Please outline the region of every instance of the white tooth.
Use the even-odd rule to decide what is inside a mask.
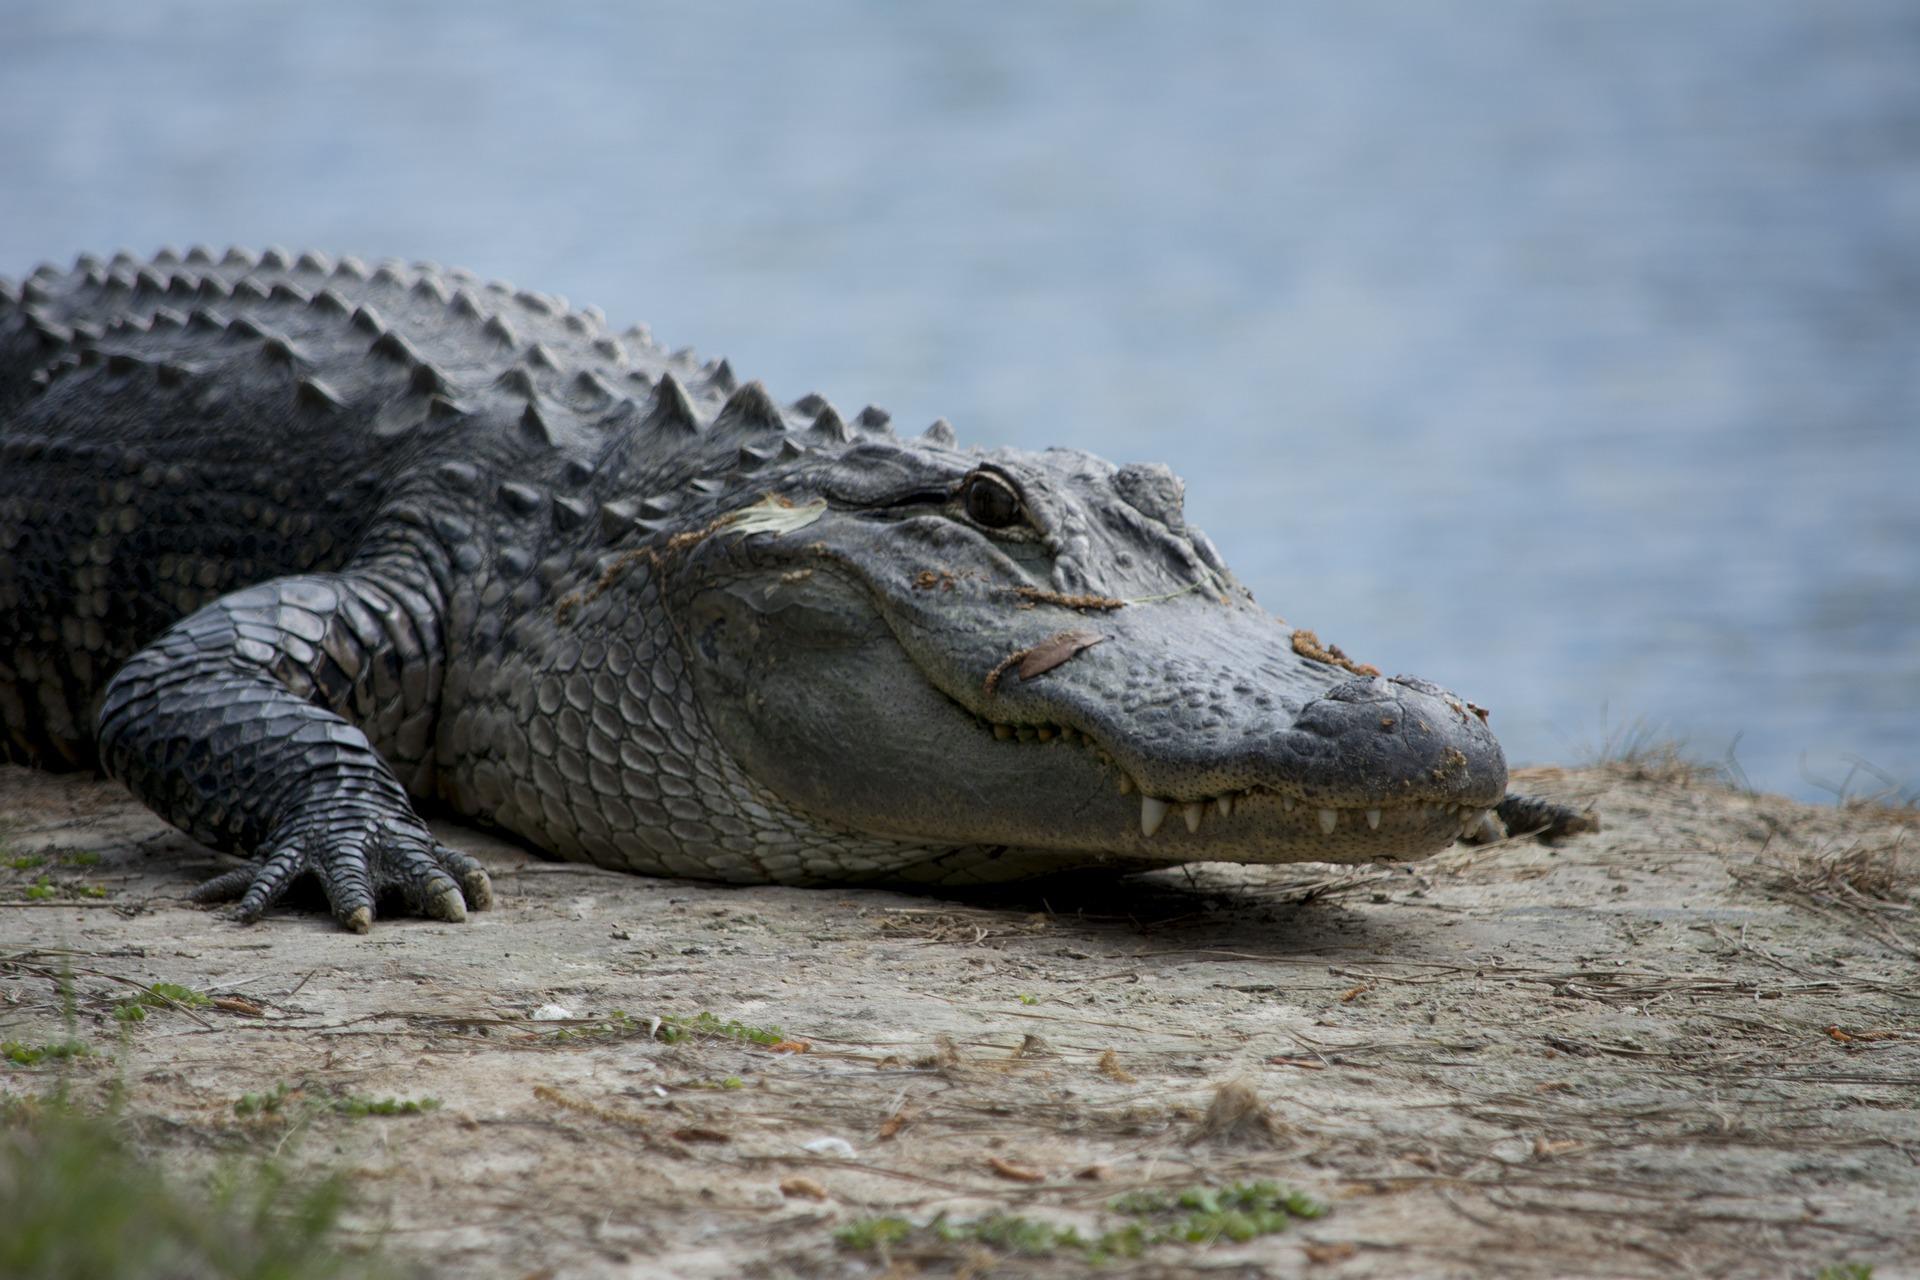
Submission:
[[[1151,838],[1163,824],[1168,811],[1168,805],[1166,801],[1142,795],[1141,826],[1143,836]]]
[[[1204,802],[1190,802],[1182,806],[1182,814],[1187,827],[1190,833],[1197,833],[1204,810]]]
[[[1055,730],[1050,726],[1041,726],[1036,731],[1036,735],[1039,741],[1045,742],[1051,740],[1055,735]]]
[[[1283,795],[1281,799],[1283,810],[1285,812],[1291,812],[1295,807],[1295,802],[1293,798],[1289,796]]]
[[[1332,808],[1321,808],[1318,812],[1318,821],[1321,831],[1325,834],[1332,835],[1336,829],[1338,821],[1338,813]]]
[[[1119,776],[1118,785],[1119,794],[1124,795],[1130,794],[1134,789],[1134,783],[1130,776],[1123,773]]]
[[[995,724],[993,727],[994,736],[999,740],[1006,740],[1011,739],[1014,735],[1014,731],[1010,726],[1003,724]]]
[[[1215,798],[1216,808],[1221,817],[1226,818],[1232,815],[1234,802],[1231,794],[1223,794]]]
[[[1379,827],[1381,820],[1381,809],[1371,808],[1365,811],[1365,816],[1368,827],[1376,831]]]

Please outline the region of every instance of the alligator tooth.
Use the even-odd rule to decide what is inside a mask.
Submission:
[[[1318,812],[1318,823],[1322,833],[1332,835],[1336,829],[1338,821],[1338,813],[1332,808],[1320,808]]]
[[[1284,812],[1291,812],[1295,807],[1295,800],[1290,796],[1283,795],[1281,798],[1282,807]]]
[[[1234,803],[1232,795],[1224,793],[1215,798],[1215,805],[1221,817],[1225,818],[1231,816]]]
[[[1166,801],[1143,795],[1141,814],[1141,828],[1144,836],[1150,838],[1154,835],[1164,822],[1168,811],[1168,805]]]
[[[1204,802],[1190,802],[1182,805],[1182,816],[1190,833],[1197,833],[1204,810]]]
[[[994,736],[999,740],[1006,740],[1011,739],[1014,735],[1014,731],[1010,726],[1003,724],[993,724],[993,730]]]
[[[1126,795],[1131,793],[1134,789],[1134,783],[1129,774],[1122,773],[1119,778],[1118,783],[1118,790],[1121,795]]]
[[[1036,732],[1032,726],[1019,726],[1016,730],[1016,734],[1019,739],[1024,742],[1033,740],[1036,736]]]
[[[1377,808],[1370,808],[1365,811],[1365,817],[1368,827],[1373,830],[1378,830],[1381,820],[1381,810]]]
[[[1037,739],[1042,742],[1049,741],[1056,736],[1056,731],[1050,726],[1041,726],[1034,731]]]

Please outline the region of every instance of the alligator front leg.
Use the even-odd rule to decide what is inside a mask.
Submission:
[[[100,757],[106,770],[168,821],[208,845],[255,858],[257,863],[208,881],[194,896],[203,901],[239,899],[238,918],[256,921],[303,872],[317,875],[337,921],[357,933],[368,930],[382,894],[397,893],[415,914],[456,921],[492,903],[489,878],[475,859],[437,843],[416,814],[395,767],[423,786],[429,775],[441,649],[437,616],[430,595],[384,577],[318,574],[278,579],[225,596],[178,623],[129,659],[105,690],[98,730]]]

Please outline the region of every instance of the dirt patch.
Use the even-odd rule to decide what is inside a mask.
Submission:
[[[123,1115],[163,1166],[187,1168],[224,1149],[281,1145],[302,1161],[352,1170],[361,1197],[354,1228],[435,1273],[490,1276],[1078,1274],[1094,1264],[1062,1239],[1110,1239],[1130,1221],[1114,1203],[1173,1205],[1182,1188],[1273,1183],[1326,1206],[1282,1233],[1196,1244],[1168,1240],[1102,1263],[1105,1275],[1806,1275],[1856,1262],[1888,1275],[1920,1273],[1920,908],[1913,813],[1817,808],[1722,789],[1690,771],[1613,767],[1525,772],[1522,785],[1603,812],[1606,830],[1551,849],[1531,842],[1464,848],[1404,868],[1206,867],[978,902],[869,891],[713,887],[551,863],[453,825],[439,830],[488,864],[500,906],[465,925],[389,920],[354,938],[321,917],[282,912],[249,929],[183,900],[215,862],[104,783],[0,770],[0,1038],[29,1044],[80,1039],[95,1056],[0,1065],[0,1094],[44,1094],[60,1072],[84,1099],[124,1090]],[[206,1005],[167,999],[175,987],[212,997]]]

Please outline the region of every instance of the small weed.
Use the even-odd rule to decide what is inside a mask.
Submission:
[[[147,994],[141,998],[144,1002],[157,1007],[169,1005],[191,1008],[203,1008],[211,1005],[211,998],[193,989],[167,982],[153,983]]]
[[[168,982],[156,982],[138,996],[121,1001],[114,1009],[114,1017],[120,1022],[133,1023],[145,1021],[148,1009],[192,1009],[208,1007],[212,1004],[211,998],[191,988]]]
[[[336,1113],[351,1117],[413,1115],[434,1111],[443,1105],[438,1098],[429,1097],[420,1099],[374,1098],[350,1095],[333,1100],[332,1108]]]
[[[917,1229],[910,1221],[896,1217],[877,1217],[857,1220],[835,1231],[834,1238],[844,1248],[861,1251],[874,1251],[907,1238]]]
[[[619,1038],[644,1034],[644,1027],[622,1010],[614,1010],[606,1018],[576,1026],[558,1028],[547,1035],[551,1041],[562,1042],[576,1039]]]
[[[279,1114],[287,1098],[296,1091],[283,1081],[266,1093],[247,1093],[234,1102],[234,1113],[243,1117]]]
[[[35,869],[45,865],[47,859],[42,855],[18,855],[5,858],[4,865],[10,869],[18,871]]]
[[[217,1280],[327,1280],[395,1275],[379,1258],[343,1252],[332,1240],[346,1203],[348,1183],[339,1175],[312,1182],[295,1176],[285,1164],[273,1160],[233,1162],[206,1183],[170,1179],[131,1148],[110,1119],[79,1114],[62,1105],[44,1104],[9,1109],[0,1128],[0,1204],[7,1205],[7,1228],[0,1232],[0,1275],[70,1280],[86,1277],[191,1276]]]
[[[665,1043],[676,1043],[694,1037],[721,1038],[750,1042],[769,1047],[783,1043],[786,1038],[778,1027],[759,1028],[747,1025],[734,1020],[722,1020],[709,1012],[703,1011],[689,1018],[672,1015],[663,1016],[657,1037]]]
[[[99,853],[92,851],[76,851],[63,856],[62,861],[66,866],[81,867],[91,867],[99,864],[101,858]]]
[[[53,1042],[35,1045],[17,1041],[0,1041],[0,1057],[19,1066],[32,1066],[48,1060],[57,1061],[92,1056],[91,1048],[77,1041]]]
[[[1033,1006],[1039,1003],[1039,997],[1031,994],[1021,993],[1016,997],[1023,1006]]]
[[[738,1076],[729,1076],[718,1080],[700,1080],[687,1082],[683,1087],[691,1089],[714,1090],[735,1090],[744,1088],[744,1080]]]
[[[1208,1246],[1224,1241],[1239,1243],[1287,1229],[1293,1220],[1323,1217],[1327,1208],[1309,1197],[1268,1182],[1217,1187],[1196,1186],[1174,1195],[1137,1191],[1111,1201],[1109,1211],[1134,1220],[1089,1237],[1076,1227],[1016,1215],[994,1214],[973,1220],[952,1221],[941,1215],[920,1226],[896,1217],[862,1219],[843,1228],[834,1235],[843,1248],[879,1252],[921,1233],[943,1243],[972,1243],[1009,1255],[1040,1257],[1070,1250],[1097,1264],[1115,1258],[1138,1258],[1151,1246],[1166,1244]]]
[[[443,1105],[438,1098],[404,1099],[349,1095],[325,1099],[307,1098],[302,1087],[295,1087],[281,1081],[269,1092],[244,1094],[234,1102],[233,1109],[239,1117],[276,1116],[292,1111],[289,1102],[299,1102],[298,1115],[304,1119],[328,1112],[348,1117],[415,1115],[437,1110]]]
[[[63,886],[57,885],[42,874],[35,884],[28,886],[25,892],[26,899],[33,901],[44,901],[52,899],[63,891]],[[98,885],[64,885],[64,891],[71,897],[87,899],[101,899],[107,895],[106,887]]]
[[[1871,1265],[1850,1262],[1831,1264],[1822,1268],[1815,1274],[1815,1280],[1872,1280],[1874,1269]]]

